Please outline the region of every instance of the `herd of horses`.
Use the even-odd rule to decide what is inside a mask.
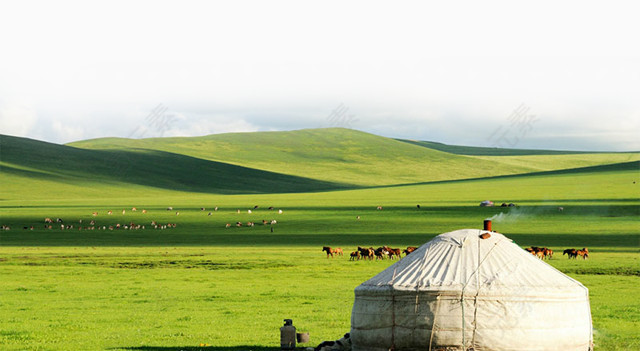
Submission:
[[[400,259],[403,252],[406,256],[418,248],[411,245],[404,250],[397,248],[391,248],[387,246],[379,247],[375,249],[372,247],[364,247],[358,246],[356,250],[350,253],[350,260],[353,261],[362,259],[365,260],[382,260],[386,258],[393,259]],[[343,252],[342,248],[333,248],[325,245],[321,250],[326,253],[328,258],[336,256],[343,256]]]
[[[587,259],[589,255],[588,247],[587,249],[586,247],[582,249],[574,249],[576,248],[567,249],[563,251],[563,255],[567,255],[570,260],[572,258],[575,259],[578,257],[576,256],[580,256],[584,259]]]
[[[540,259],[548,259],[552,258],[553,254],[553,250],[545,247],[539,247],[533,246],[524,249]],[[589,255],[588,247],[587,249],[586,247],[582,249],[577,249],[573,248],[569,249],[565,249],[562,256],[567,255],[569,259],[575,259],[579,256],[584,259],[588,259]]]
[[[538,258],[543,260],[546,259],[551,259],[553,255],[553,250],[550,249],[545,247],[541,247],[531,246],[533,247],[525,248],[526,252],[527,251]]]
[[[398,248],[391,248],[387,246],[378,247],[377,249],[358,246],[356,250],[350,253],[350,260],[353,261],[362,259],[365,260],[379,260],[387,258],[392,259],[400,259],[403,252],[406,256],[418,248],[414,246],[408,246],[405,250],[401,250]],[[542,260],[547,259],[552,259],[554,251],[546,247],[542,247],[533,246],[525,249],[525,250]],[[581,249],[577,249],[573,248],[564,250],[563,255],[567,255],[569,259],[575,259],[579,256],[588,260],[589,254],[588,248]],[[342,248],[333,248],[325,245],[321,250],[327,254],[327,258],[344,255]]]

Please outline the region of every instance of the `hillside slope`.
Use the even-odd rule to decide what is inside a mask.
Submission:
[[[0,176],[4,185],[11,186],[4,193],[20,188],[24,191],[35,191],[44,194],[56,193],[64,185],[85,187],[88,192],[91,188],[107,185],[119,187],[121,192],[126,193],[129,186],[145,187],[192,192],[225,193],[273,193],[302,192],[339,189],[346,185],[325,182],[222,163],[162,151],[148,150],[89,150],[54,144],[23,138],[1,135],[0,140]]]
[[[411,140],[405,139],[395,139],[397,140],[415,145],[450,153],[461,155],[474,156],[512,156],[535,155],[554,155],[583,154],[592,153],[594,152],[582,151],[569,151],[551,150],[529,149],[516,149],[508,148],[486,147],[463,146],[459,145],[450,145],[436,142]]]
[[[473,178],[491,175],[500,175],[530,172],[531,168],[524,165],[504,164],[495,160],[483,160],[467,156],[452,154],[354,130],[335,128],[277,132],[233,133],[194,137],[137,139],[105,138],[71,143],[70,146],[87,149],[114,150],[142,149],[163,151],[279,173],[337,183],[345,183],[363,186],[374,186],[456,179]]]

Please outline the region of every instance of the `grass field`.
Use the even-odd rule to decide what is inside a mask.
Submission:
[[[187,187],[204,173],[185,167],[185,178],[175,186],[160,175],[153,183],[131,182],[109,171],[80,174],[51,165],[48,174],[37,176],[27,172],[43,173],[43,162],[8,162],[6,147],[2,147],[0,222],[12,229],[0,232],[0,350],[278,350],[279,330],[283,318],[292,318],[299,330],[311,332],[311,345],[337,338],[349,330],[354,288],[393,262],[350,262],[347,257],[327,259],[320,249],[324,245],[339,246],[352,251],[357,245],[402,247],[423,244],[438,234],[462,228],[481,228],[483,219],[495,216],[494,228],[522,246],[548,246],[557,252],[548,263],[589,287],[596,350],[640,350],[640,174],[637,162],[618,154],[608,166],[605,157],[586,158],[587,163],[554,159],[568,155],[529,155],[556,165],[569,163],[577,167],[592,167],[567,171],[560,168],[532,175],[514,175],[467,180],[415,181],[423,184],[403,185],[393,176],[394,186],[364,188],[298,176],[301,192],[282,193],[291,174],[275,173],[273,191],[244,191],[241,180],[222,190],[205,181],[196,189]],[[105,226],[133,222],[147,226],[144,230],[77,230],[79,219]],[[567,247],[590,247],[590,260],[569,260],[560,252]],[[73,230],[44,229],[44,217],[59,218],[75,226]],[[516,208],[482,208],[477,205],[483,200],[518,203]],[[256,227],[225,228],[225,223],[256,221]],[[151,229],[150,222],[177,223],[177,228]],[[69,150],[48,150],[47,159]],[[262,220],[278,220],[274,227],[262,225]],[[85,156],[79,155],[75,162],[78,167]],[[177,167],[169,175],[180,173]]]

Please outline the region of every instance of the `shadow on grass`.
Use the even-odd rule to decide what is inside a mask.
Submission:
[[[533,172],[483,177],[434,181],[407,183],[390,185],[376,186],[370,188],[383,188],[402,187],[420,185],[443,184],[491,180],[522,178],[541,176],[559,175],[582,174],[602,172],[627,171],[638,171],[640,168],[640,161],[633,161],[627,162],[601,165],[573,168],[547,171]]]
[[[85,181],[89,187],[99,183],[112,184],[131,184],[171,190],[207,193],[234,194],[285,193],[311,192],[358,188],[352,185],[329,182],[257,169],[221,162],[212,161],[169,152],[149,150],[101,150],[81,149],[23,138],[1,135],[2,147],[0,158],[5,164],[2,168],[2,172],[25,178],[35,178],[40,180],[63,181],[80,185]]]
[[[427,242],[437,235],[446,232],[442,230],[420,233],[388,233],[384,234],[362,233],[348,235],[332,233],[269,233],[244,234],[240,236],[236,234],[186,234],[178,232],[165,232],[160,235],[153,231],[145,233],[97,233],[64,231],[36,233],[20,230],[14,230],[0,234],[1,247],[61,247],[68,246],[127,247],[131,246],[142,247],[191,247],[214,246],[237,247],[261,247],[280,246],[295,247],[324,246],[329,245],[351,248],[358,246],[418,246]],[[640,237],[637,233],[599,235],[555,233],[535,233],[503,233],[523,248],[530,245],[556,247],[603,247],[637,249]]]
[[[275,351],[281,349],[278,347],[250,346],[231,346],[227,347],[209,346],[172,346],[168,347],[160,346],[141,346],[137,347],[126,347],[120,350],[143,351]],[[295,350],[302,350],[300,347]]]

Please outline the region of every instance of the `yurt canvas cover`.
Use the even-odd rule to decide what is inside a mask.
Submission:
[[[424,350],[471,350],[478,351],[501,350],[575,350],[586,351],[592,349],[592,327],[588,293],[587,288],[519,247],[503,235],[491,231],[489,239],[481,239],[482,230],[465,229],[439,235],[409,255],[356,288],[351,320],[351,338],[353,351]]]

